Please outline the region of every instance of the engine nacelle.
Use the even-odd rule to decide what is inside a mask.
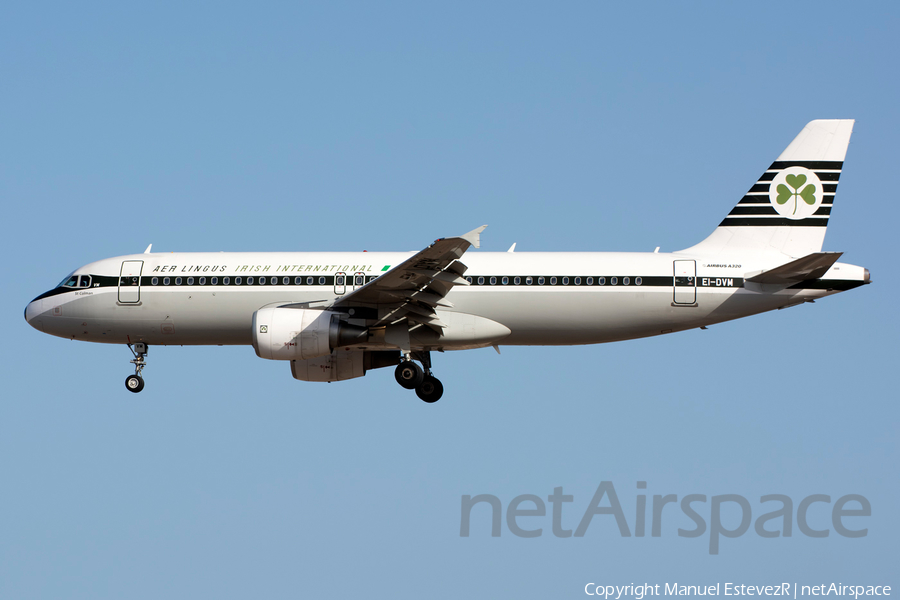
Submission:
[[[340,381],[364,376],[369,370],[397,365],[401,359],[400,351],[379,351],[337,350],[328,355],[306,360],[291,360],[291,370],[294,378],[303,381],[326,382]]]
[[[366,341],[368,332],[367,328],[349,324],[341,320],[341,314],[330,311],[282,307],[268,307],[256,311],[253,316],[253,325],[252,344],[259,357],[272,360],[306,360],[328,355],[336,348]]]
[[[340,381],[365,376],[365,370],[363,364],[364,351],[336,351],[327,355],[307,360],[291,360],[291,375],[296,379],[303,381],[318,381],[323,382]]]

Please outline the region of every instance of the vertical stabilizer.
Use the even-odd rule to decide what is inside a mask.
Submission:
[[[709,237],[702,242],[681,252],[711,255],[745,255],[749,252],[778,253],[791,257],[800,257],[821,251],[854,121],[850,120],[815,120],[809,123],[762,175]]]

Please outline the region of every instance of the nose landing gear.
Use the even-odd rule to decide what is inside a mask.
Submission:
[[[125,381],[125,386],[130,392],[137,393],[141,391],[144,387],[144,381],[141,375],[143,369],[146,365],[145,358],[148,352],[148,346],[144,343],[136,343],[132,346],[129,342],[128,346],[135,358],[129,362],[135,365],[135,374],[127,377]]]
[[[433,403],[439,400],[443,393],[443,387],[440,381],[432,375],[431,366],[430,351],[408,353],[395,370],[395,378],[400,385],[407,389],[415,389],[417,396],[427,403]],[[423,367],[419,367],[413,359],[421,361]]]

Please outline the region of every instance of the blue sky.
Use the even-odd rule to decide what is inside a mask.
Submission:
[[[386,597],[577,597],[586,583],[855,583],[898,586],[896,339],[896,195],[898,8],[893,4],[576,4],[486,3],[28,4],[6,7],[0,26],[0,188],[7,228],[2,240],[5,393],[0,404],[0,597],[7,598]],[[857,118],[825,247],[871,270],[874,284],[809,305],[673,336],[583,348],[503,348],[441,355],[434,366],[447,392],[431,407],[396,386],[389,370],[331,385],[296,382],[285,364],[259,360],[250,348],[151,348],[143,393],[128,395],[122,383],[130,368],[127,348],[76,343],[38,334],[21,319],[25,304],[73,269],[98,258],[143,251],[223,251],[413,250],[488,222],[481,249],[530,251],[677,250],[704,238],[809,119]],[[574,497],[562,520],[574,529],[600,481],[613,481],[632,529],[637,481],[648,481],[647,494],[742,494],[761,515],[760,496],[787,493],[797,503],[810,494],[863,494],[873,505],[865,539],[804,537],[764,539],[752,533],[722,542],[719,556],[708,555],[708,539],[676,536],[692,523],[676,510],[658,538],[621,538],[609,517],[597,517],[584,538],[554,538],[548,517],[522,521],[545,530],[540,538],[492,537],[486,513],[474,513],[470,538],[459,537],[461,496],[493,493],[506,505],[520,493],[547,497],[558,485]],[[817,525],[831,526],[823,504],[811,512]]]

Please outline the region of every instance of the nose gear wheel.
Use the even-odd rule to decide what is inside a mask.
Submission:
[[[146,358],[148,351],[148,346],[144,343],[137,343],[133,344],[129,343],[128,346],[134,357],[130,362],[135,365],[135,374],[127,377],[125,381],[126,389],[133,393],[137,393],[143,390],[144,386],[144,381],[142,377],[142,371],[146,364]]]

